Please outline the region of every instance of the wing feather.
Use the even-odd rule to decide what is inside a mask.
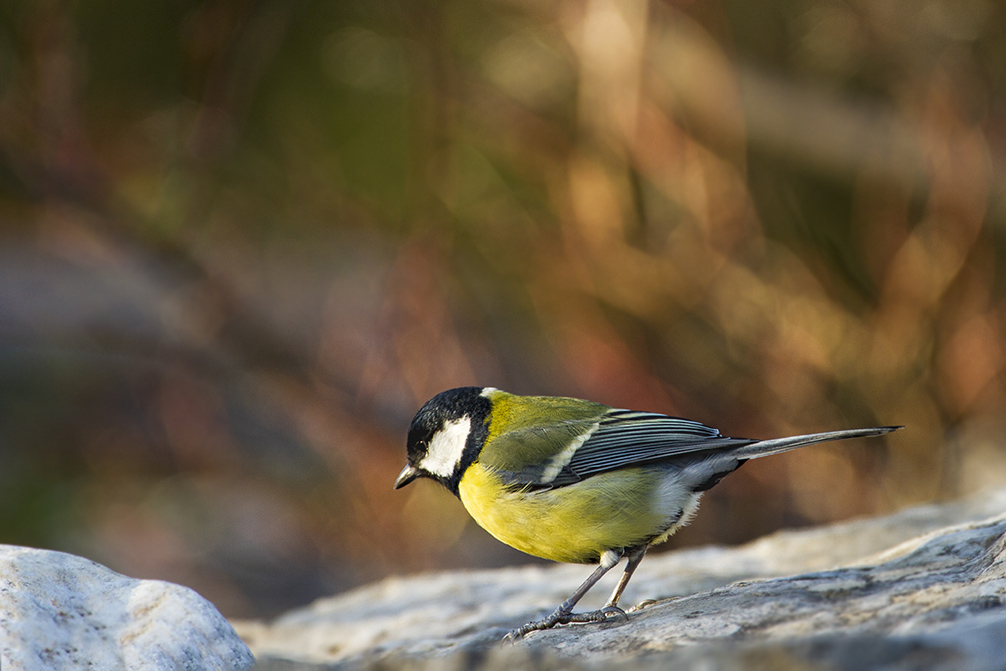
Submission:
[[[716,429],[691,420],[652,413],[617,411],[608,415],[600,424],[599,428],[574,454],[568,465],[568,470],[580,479],[611,470],[672,459],[701,452],[749,444],[755,440],[723,437]],[[552,486],[561,486],[562,482],[555,482]]]
[[[554,456],[544,463],[528,464],[515,471],[499,472],[506,483],[514,487],[534,489],[563,487],[600,473],[638,465],[671,460],[696,453],[751,444],[754,440],[722,437],[716,429],[695,421],[653,413],[624,410],[610,410],[604,414],[588,429],[584,420],[535,427],[533,442],[568,444],[571,432],[581,432],[573,449],[556,451]],[[527,430],[510,432],[497,438],[504,443],[519,443],[532,438]]]

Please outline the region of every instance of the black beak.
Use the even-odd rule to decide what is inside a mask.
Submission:
[[[394,485],[395,490],[399,489],[410,483],[420,476],[420,472],[411,465],[406,465],[397,478]]]

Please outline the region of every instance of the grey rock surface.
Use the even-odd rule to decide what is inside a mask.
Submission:
[[[255,663],[250,651],[214,606],[190,589],[169,583],[128,578],[90,560],[64,553],[0,544],[0,668],[4,671],[32,671],[119,670],[154,671],[183,670],[244,671]]]
[[[952,669],[966,671],[1006,669],[1006,490],[996,490],[963,502],[914,508],[889,516],[800,531],[781,532],[739,548],[712,547],[650,556],[641,565],[621,602],[627,606],[644,598],[657,600],[621,622],[568,626],[534,634],[512,646],[500,647],[500,639],[509,629],[550,612],[589,573],[589,567],[562,566],[435,574],[391,579],[319,602],[269,623],[240,623],[235,626],[261,660],[257,669],[290,671],[314,669],[620,668],[731,669],[735,668],[828,669]],[[610,576],[584,599],[583,610],[601,606],[616,576]]]

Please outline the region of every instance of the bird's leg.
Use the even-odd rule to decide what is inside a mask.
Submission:
[[[618,614],[625,616],[624,612],[616,607],[612,608],[606,607],[599,610],[586,613],[573,614],[572,610],[580,599],[621,559],[621,554],[610,550],[602,555],[600,564],[584,582],[550,615],[543,620],[530,622],[510,632],[504,637],[503,642],[513,642],[533,631],[548,629],[560,624],[587,622],[603,622],[609,614]]]
[[[631,577],[645,555],[649,545],[644,545],[629,552],[626,566],[604,609],[618,609],[618,603],[621,596]]]

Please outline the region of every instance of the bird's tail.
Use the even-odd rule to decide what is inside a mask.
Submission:
[[[814,444],[837,440],[878,436],[903,428],[903,426],[878,427],[843,430],[764,440],[759,441],[730,451],[730,456],[741,460],[759,458],[776,454]]]

